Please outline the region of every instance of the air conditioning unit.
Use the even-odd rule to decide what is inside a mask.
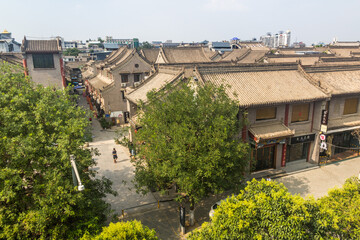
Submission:
[[[121,87],[124,88],[128,87],[127,86],[127,83],[121,83]]]
[[[140,84],[140,82],[134,82],[134,87],[138,87]]]

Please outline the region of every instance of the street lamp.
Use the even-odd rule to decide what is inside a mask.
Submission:
[[[85,189],[84,186],[85,185],[82,185],[80,177],[75,163],[75,159],[74,155],[70,155],[70,161],[72,166],[72,170],[73,176],[74,178],[74,174],[75,174],[77,182],[78,183],[76,184],[74,180],[74,184],[75,186],[77,185],[79,191],[83,191]]]

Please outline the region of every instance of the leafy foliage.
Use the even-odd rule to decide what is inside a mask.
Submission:
[[[0,239],[74,239],[82,236],[85,231],[97,232],[105,220],[110,206],[101,199],[108,193],[114,193],[111,189],[111,182],[106,179],[95,179],[95,172],[87,168],[94,166],[95,162],[91,157],[95,152],[82,147],[85,142],[85,128],[89,126],[87,113],[82,109],[75,106],[72,96],[66,91],[35,86],[21,73],[17,73],[7,64],[0,66],[0,174]],[[80,192],[74,186],[72,178],[72,170],[69,158],[70,154],[74,154],[81,179],[86,190]]]
[[[292,196],[283,185],[272,181],[260,181],[252,180],[245,189],[241,191],[239,195],[230,197],[221,203],[216,210],[211,223],[204,223],[201,229],[193,232],[189,239],[274,239],[321,239],[331,231],[332,223],[332,219],[327,212],[320,209],[320,206],[313,198],[305,200],[299,196]]]
[[[141,48],[146,49],[150,49],[154,48],[154,46],[148,42],[146,40],[144,43],[143,41]]]
[[[329,191],[328,196],[319,199],[319,203],[324,209],[328,209],[330,211],[333,218],[333,222],[337,224],[336,228],[332,231],[332,235],[333,235],[340,239],[360,239],[360,182],[358,178],[354,177],[346,180],[346,181],[342,188],[336,188]]]
[[[107,119],[103,117],[99,119],[100,124],[103,129],[107,129],[111,128],[112,124],[111,122],[106,120]]]
[[[75,48],[68,48],[63,52],[64,56],[78,56],[78,55],[81,51],[79,49]]]
[[[135,161],[135,184],[141,191],[145,192],[149,189],[165,190],[176,183],[181,192],[178,200],[182,200],[184,196],[192,203],[197,202],[203,197],[214,192],[220,192],[241,183],[245,169],[248,165],[248,145],[242,142],[237,136],[240,132],[241,126],[237,116],[239,109],[238,104],[230,99],[225,92],[225,87],[216,87],[212,85],[198,86],[191,86],[185,83],[180,83],[174,91],[170,85],[162,92],[151,92],[147,95],[148,103],[142,106],[143,114],[140,113],[139,122],[142,127],[135,135],[139,152],[138,157]]]
[[[191,234],[189,239],[205,240],[212,239],[360,239],[360,180],[354,177],[347,180],[342,188],[337,188],[329,191],[328,196],[315,200],[311,198],[305,200],[299,196],[292,196],[283,185],[275,182],[271,182],[263,180],[259,182],[254,180],[237,196],[233,196],[221,202],[215,212],[211,223],[204,223],[201,229],[196,230]]]
[[[127,138],[128,132],[130,128],[131,127],[125,126],[122,127],[115,130],[115,135],[114,140],[116,144],[121,144],[122,146],[129,147],[129,139]]]
[[[104,227],[102,231],[99,235],[95,236],[85,235],[81,240],[146,240],[158,240],[155,230],[151,230],[147,227],[142,225],[141,222],[134,220],[134,221],[111,223],[108,227]]]

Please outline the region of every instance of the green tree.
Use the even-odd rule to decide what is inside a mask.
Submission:
[[[146,240],[158,240],[155,230],[151,230],[147,227],[142,225],[141,222],[135,220],[133,221],[112,223],[107,227],[103,227],[102,231],[99,235],[93,236],[87,234],[80,240]]]
[[[81,108],[75,106],[73,97],[69,95],[67,91],[36,86],[21,74],[6,64],[0,66],[0,188],[0,239],[75,239],[81,237],[85,231],[94,232],[99,231],[109,212],[109,204],[105,203],[103,199],[107,193],[114,193],[111,189],[111,182],[105,178],[101,179],[95,178],[95,171],[90,169],[96,164],[92,157],[93,151],[83,148],[85,141],[85,129],[89,127],[88,114]],[[79,192],[73,183],[72,170],[69,158],[72,153],[75,157],[78,170],[85,190]]]
[[[143,41],[141,48],[146,49],[152,49],[154,46],[148,42],[146,40],[144,43]]]
[[[68,48],[62,53],[66,56],[78,56],[78,55],[81,51],[79,49],[75,48]]]
[[[355,177],[346,180],[346,181],[342,188],[336,188],[329,191],[328,195],[319,199],[319,203],[323,209],[328,209],[331,213],[333,221],[337,225],[332,232],[332,236],[336,237],[340,239],[360,239],[360,183],[359,178]]]
[[[209,84],[204,86],[192,86],[181,82],[174,91],[170,85],[163,91],[157,92],[153,91],[148,94],[148,103],[141,106],[142,112],[139,117],[139,123],[142,127],[136,134],[137,149],[139,153],[135,161],[135,184],[137,188],[145,193],[150,189],[164,190],[175,185],[180,193],[177,199],[180,203],[187,200],[190,204],[190,225],[194,220],[194,204],[210,193],[218,193],[235,186],[241,184],[245,170],[249,163],[248,156],[248,145],[242,142],[238,137],[242,127],[238,117],[239,107],[237,103],[229,98],[223,86],[217,87]]]
[[[97,40],[101,43],[105,42],[104,41],[101,37],[98,37]]]
[[[298,195],[294,196],[290,194],[283,184],[279,184],[273,181],[258,181],[254,180],[249,182],[246,188],[240,191],[239,195],[230,197],[223,201],[217,208],[212,219],[211,223],[204,223],[200,229],[195,231],[190,235],[189,239],[203,240],[220,239],[325,239],[331,239],[332,230],[335,225],[332,218],[327,209],[322,209],[318,203],[312,198],[305,200]]]

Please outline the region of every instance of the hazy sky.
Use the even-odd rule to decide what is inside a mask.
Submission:
[[[208,40],[212,41],[225,40],[235,37],[246,40],[254,37],[258,38],[268,32],[276,33],[280,30],[292,30],[292,41],[303,41],[308,44],[321,41],[328,43],[336,36],[339,40],[360,40],[359,24],[360,20],[360,0],[352,0],[337,1],[331,0],[304,0],[300,1],[282,0],[151,0],[55,0],[0,0],[0,30],[6,29],[11,32],[17,41],[21,41],[24,35],[32,37],[44,37],[61,36],[68,40],[83,40],[109,36],[116,38],[132,38],[137,37],[141,41],[165,40],[182,41],[186,42]]]

